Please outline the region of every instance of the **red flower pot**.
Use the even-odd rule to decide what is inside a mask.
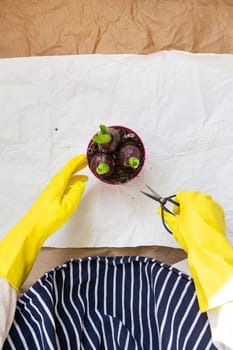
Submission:
[[[107,184],[111,184],[113,185],[126,183],[139,175],[144,165],[145,159],[145,148],[143,142],[136,132],[129,128],[124,126],[99,126],[103,128],[103,141],[101,136],[102,130],[96,133],[89,142],[86,153],[88,165],[92,173],[101,181]],[[111,139],[109,140],[108,133]]]

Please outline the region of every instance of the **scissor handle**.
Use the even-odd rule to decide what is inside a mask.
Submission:
[[[161,203],[162,220],[163,225],[166,230],[171,234],[172,234],[172,232],[168,227],[165,221],[164,216],[164,211],[165,211],[172,215],[176,215],[174,213],[165,206],[167,201],[168,201],[179,207],[180,205],[179,203],[172,199],[177,195],[172,195],[170,196],[169,196],[165,198],[164,197],[165,201],[164,203]]]
[[[172,232],[168,227],[165,221],[164,216],[164,210],[165,210],[171,213],[168,209],[163,206],[161,206],[161,212],[162,222],[165,229],[171,234],[172,234]],[[174,215],[173,212],[172,214]]]
[[[176,195],[172,195],[170,196],[169,196],[165,198],[167,202],[168,201],[169,201],[175,205],[179,207],[180,205],[180,204],[172,198],[176,197]]]

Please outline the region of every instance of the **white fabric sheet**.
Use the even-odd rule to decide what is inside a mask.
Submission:
[[[73,156],[85,152],[89,139],[98,129],[100,123],[108,125],[125,125],[135,130],[144,141],[146,150],[146,160],[144,169],[140,176],[127,184],[115,186],[102,184],[87,169],[83,172],[90,177],[82,200],[77,211],[66,225],[57,233],[47,240],[46,245],[57,247],[77,247],[159,245],[178,247],[177,243],[165,230],[156,212],[158,205],[140,193],[147,183],[163,195],[169,195],[184,189],[197,190],[210,193],[225,209],[227,221],[228,236],[233,244],[233,55],[193,54],[176,51],[164,52],[148,55],[91,55],[5,59],[0,59],[0,232],[2,238],[28,209],[51,177]]]

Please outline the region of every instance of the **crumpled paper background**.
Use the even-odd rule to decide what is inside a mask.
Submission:
[[[102,0],[100,5],[100,0],[51,0],[47,1],[35,0],[31,1],[25,0],[7,0],[0,0],[0,57],[11,57],[101,53],[102,54],[130,53],[143,54],[153,53],[163,50],[182,50],[192,52],[213,53],[233,53],[232,27],[233,9],[233,0],[142,0],[127,1],[123,0]]]
[[[88,169],[83,172],[90,176],[83,198],[77,211],[68,223],[57,233],[47,240],[46,245],[57,247],[81,247],[159,245],[177,247],[175,240],[165,231],[156,212],[158,205],[141,194],[140,190],[145,188],[145,183],[150,185],[163,195],[169,195],[183,189],[198,190],[212,194],[224,208],[226,213],[228,237],[233,243],[233,206],[232,202],[233,186],[232,180],[233,166],[233,59],[232,55],[191,54],[177,51],[165,52],[145,56],[137,55],[92,55],[4,59],[0,60],[0,103],[1,107],[0,162],[0,207],[1,215],[0,226],[1,238],[15,224],[31,205],[53,174],[59,170],[72,156],[85,151],[88,142],[100,123],[125,125],[135,130],[144,141],[147,155],[144,169],[140,176],[127,184],[116,186],[104,185],[91,175]]]

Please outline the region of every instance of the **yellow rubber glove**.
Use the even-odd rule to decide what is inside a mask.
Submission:
[[[79,155],[68,162],[60,172],[55,175],[28,212],[4,238],[0,243],[0,276],[4,277],[17,290],[19,290],[31,269],[34,262],[44,242],[48,237],[62,226],[75,211],[80,201],[84,188],[84,183],[89,178],[84,175],[75,175],[76,172],[82,169],[87,165],[85,155]]]
[[[175,238],[186,252],[190,270],[192,274],[196,290],[200,308],[202,312],[233,300],[233,250],[226,237],[226,233],[224,212],[220,205],[208,195],[199,192],[181,191],[176,196],[175,201],[179,202],[180,207],[175,206],[174,209],[175,216],[165,212],[165,221],[169,226]],[[161,207],[158,214],[161,216]]]

